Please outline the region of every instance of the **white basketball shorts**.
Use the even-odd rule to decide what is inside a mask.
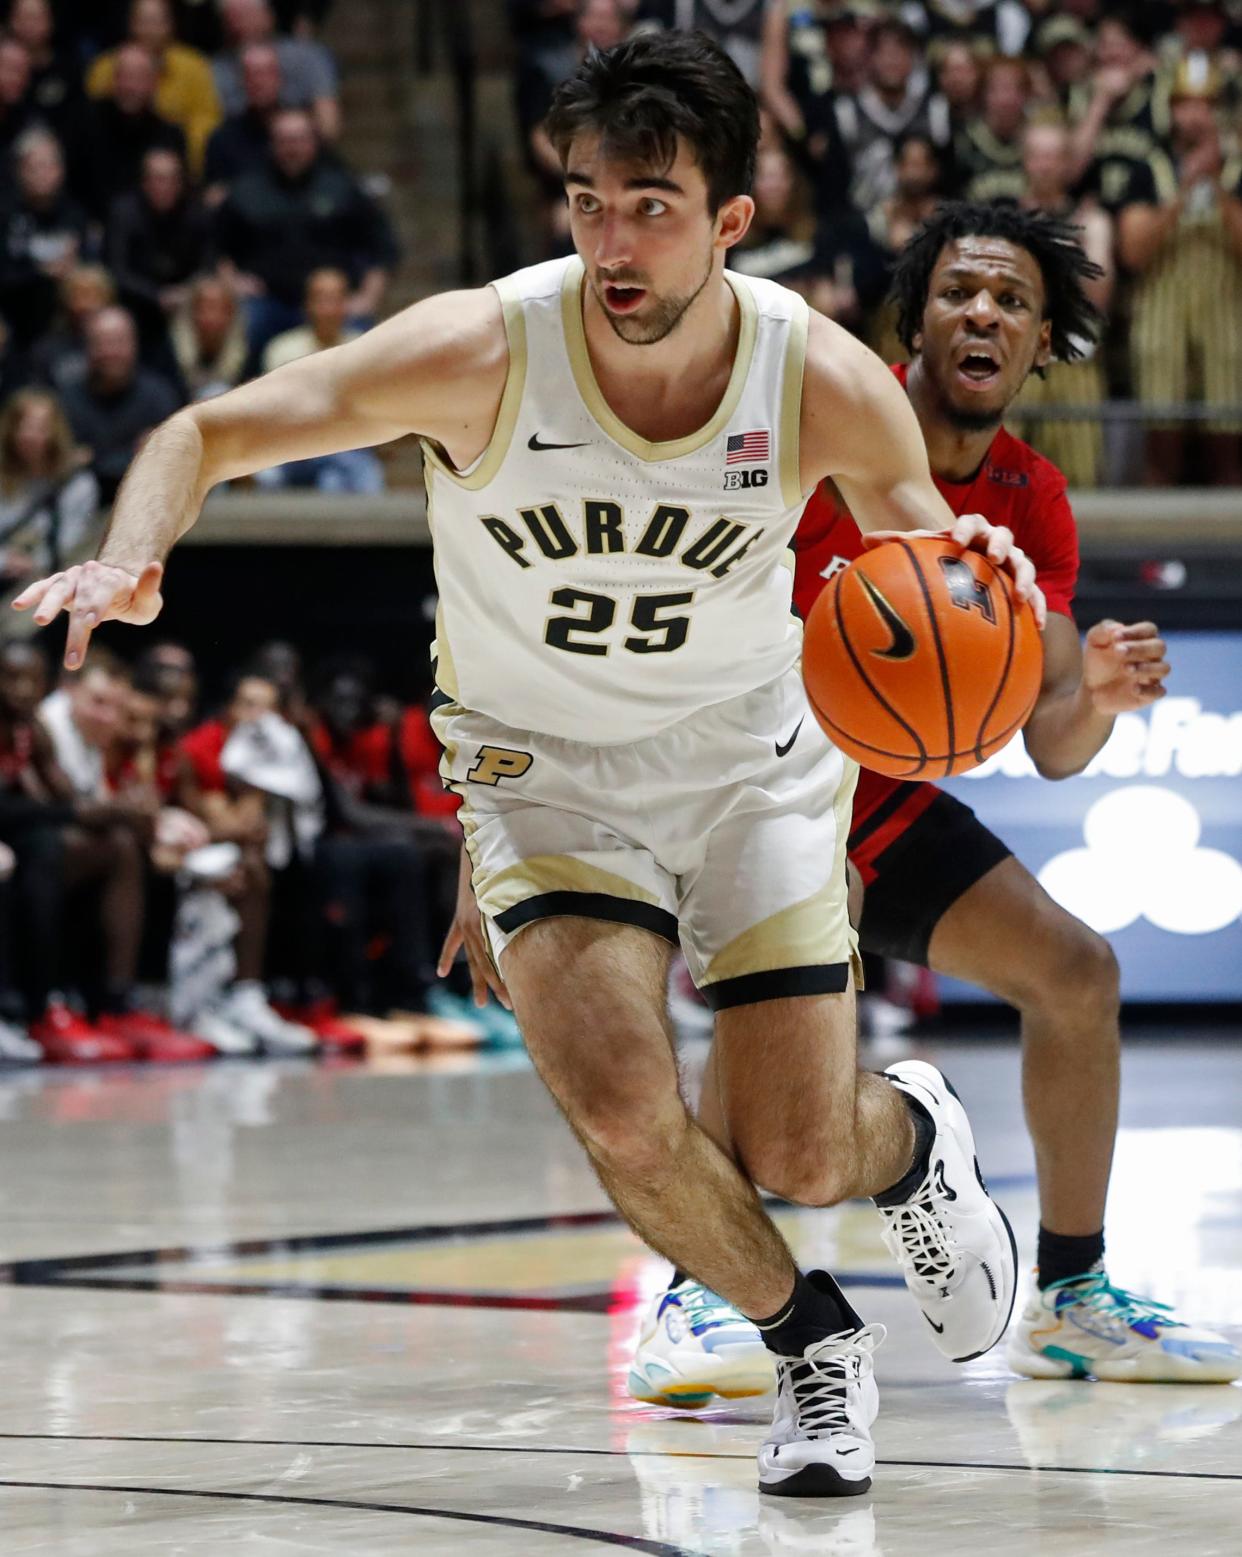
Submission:
[[[534,920],[571,915],[630,924],[681,945],[694,981],[714,1010],[784,997],[843,992],[857,963],[857,938],[847,916],[846,851],[857,767],[830,743],[808,708],[797,667],[761,689],[697,712],[655,736],[631,745],[593,746],[514,729],[441,698],[432,719],[445,750],[441,773],[464,800],[460,814],[473,867],[473,884],[499,966],[508,943]]]

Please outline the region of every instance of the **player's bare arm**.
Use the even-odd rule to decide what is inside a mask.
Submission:
[[[1019,597],[1030,600],[1042,627],[1045,601],[1035,581],[1034,568],[1007,528],[992,526],[983,515],[955,516],[932,482],[923,435],[906,394],[881,359],[832,321],[812,313],[807,348],[800,433],[802,488],[808,492],[827,476],[836,483],[865,537],[875,544],[892,532],[949,533],[956,542],[983,550],[991,560],[1013,572]]]
[[[93,627],[110,618],[143,625],[159,614],[163,566],[172,547],[193,526],[212,487],[273,465],[384,443],[413,432],[439,443],[454,463],[467,464],[487,446],[507,379],[508,354],[500,301],[492,288],[441,295],[417,304],[352,343],[305,358],[217,398],[182,409],[152,433],[122,485],[98,559],[31,583],[13,602],[44,626],[63,610],[71,616],[64,663],[72,669],[81,663]]]
[[[1039,700],[1023,732],[1027,751],[1042,777],[1054,779],[1069,777],[1082,771],[1109,739],[1117,713],[1140,710],[1165,695],[1164,683],[1170,671],[1165,642],[1152,622],[1125,625],[1108,619],[1093,626],[1082,644],[1075,623],[1067,616],[1052,612],[1046,625],[1044,675]]]

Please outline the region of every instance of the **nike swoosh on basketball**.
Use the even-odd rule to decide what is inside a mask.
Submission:
[[[538,434],[532,434],[528,441],[527,447],[532,451],[549,451],[571,449],[588,446],[586,442],[576,443],[558,443],[542,441]]]
[[[880,618],[892,635],[892,642],[887,648],[870,651],[876,656],[894,661],[908,659],[914,654],[915,642],[913,633],[896,610],[864,572],[860,571],[859,578],[862,586]]]
[[[781,758],[787,754],[796,740],[804,721],[804,717],[798,723],[788,740],[785,744],[776,743],[775,747],[776,757]]]

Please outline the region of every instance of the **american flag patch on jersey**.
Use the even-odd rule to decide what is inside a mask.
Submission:
[[[727,438],[726,451],[726,465],[764,461],[770,460],[770,430],[761,429],[731,435]]]

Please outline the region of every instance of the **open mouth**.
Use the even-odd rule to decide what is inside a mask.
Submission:
[[[646,289],[632,284],[605,283],[603,289],[605,305],[613,313],[623,314],[632,312],[641,305],[646,295]]]
[[[973,389],[986,389],[995,385],[1000,378],[1001,366],[996,356],[989,348],[972,348],[965,351],[959,358],[957,364],[958,377]]]

